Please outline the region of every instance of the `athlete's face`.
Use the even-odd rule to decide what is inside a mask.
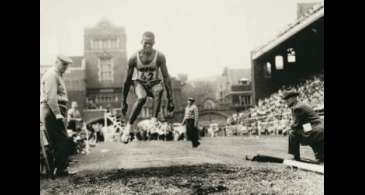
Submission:
[[[154,39],[150,37],[143,37],[142,42],[143,51],[147,53],[151,53],[153,48],[154,43]]]

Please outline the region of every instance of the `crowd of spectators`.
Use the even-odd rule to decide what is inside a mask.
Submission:
[[[296,85],[287,87],[283,86],[283,88],[272,94],[268,97],[258,101],[258,105],[240,113],[232,115],[227,121],[228,126],[236,125],[240,125],[244,127],[243,129],[247,129],[251,134],[287,134],[289,128],[292,121],[291,114],[290,110],[282,99],[282,92],[287,88],[295,88],[299,93],[299,101],[310,105],[314,109],[319,112],[322,112],[324,108],[324,83],[323,76],[315,76],[311,78],[299,83]]]

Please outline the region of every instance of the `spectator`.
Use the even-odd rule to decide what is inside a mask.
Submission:
[[[192,141],[192,147],[198,147],[200,144],[199,140],[198,142],[199,137],[199,133],[197,128],[198,124],[198,109],[196,105],[194,104],[195,100],[193,98],[189,98],[187,107],[185,109],[185,113],[184,118],[182,124],[186,124],[187,134],[187,136],[188,140]]]
[[[104,140],[104,135],[102,130],[103,126],[102,124],[98,123],[95,125],[96,129],[96,142],[104,142],[105,138]]]
[[[247,118],[251,121],[252,125],[248,125],[251,127],[250,131],[255,133],[257,125],[257,129],[264,132],[266,128],[267,124],[265,124],[265,121],[270,124],[276,124],[272,130],[281,133],[287,133],[287,129],[284,125],[291,119],[286,118],[285,115],[290,115],[290,110],[281,98],[284,90],[290,88],[287,86],[282,86],[277,92],[266,98],[258,100],[258,105],[254,107],[249,109],[249,114],[250,115],[246,116],[241,113],[236,117],[236,114],[229,117],[227,121],[227,125],[232,125],[236,124],[234,118],[237,118],[238,122],[245,121],[245,118]],[[315,76],[315,77],[302,81],[295,86],[299,93],[298,100],[304,103],[308,104],[316,110],[323,110],[324,106],[324,82],[319,77]],[[262,120],[265,118],[270,118],[270,121]],[[257,121],[258,123],[254,125],[253,121]],[[284,116],[280,118],[276,117],[282,115]],[[285,120],[282,123],[281,120]]]
[[[94,100],[88,100],[87,103],[87,108],[90,109],[97,109],[97,105],[95,104]]]

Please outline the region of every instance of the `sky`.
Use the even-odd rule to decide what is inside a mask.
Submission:
[[[297,11],[297,3],[316,2],[323,2],[323,0],[40,0],[40,65],[49,65],[54,63],[56,55],[60,53],[72,56],[83,56],[83,36],[84,28],[94,26],[104,18],[109,20],[113,25],[125,27],[127,36],[127,55],[129,56],[141,48],[140,42],[142,33],[146,31],[153,31],[156,36],[155,48],[165,54],[170,75],[187,74],[189,79],[194,79],[221,74],[224,67],[237,68],[250,68],[250,51],[264,44],[270,40],[289,24],[295,22]]]

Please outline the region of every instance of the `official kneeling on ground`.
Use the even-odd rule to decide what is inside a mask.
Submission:
[[[293,123],[289,132],[289,154],[293,154],[295,160],[300,160],[300,145],[309,145],[313,149],[316,159],[320,162],[324,162],[324,150],[323,146],[324,142],[324,123],[319,116],[309,105],[302,103],[298,101],[297,96],[300,94],[294,90],[284,91],[282,98],[285,100],[288,106],[291,110],[293,119]]]

